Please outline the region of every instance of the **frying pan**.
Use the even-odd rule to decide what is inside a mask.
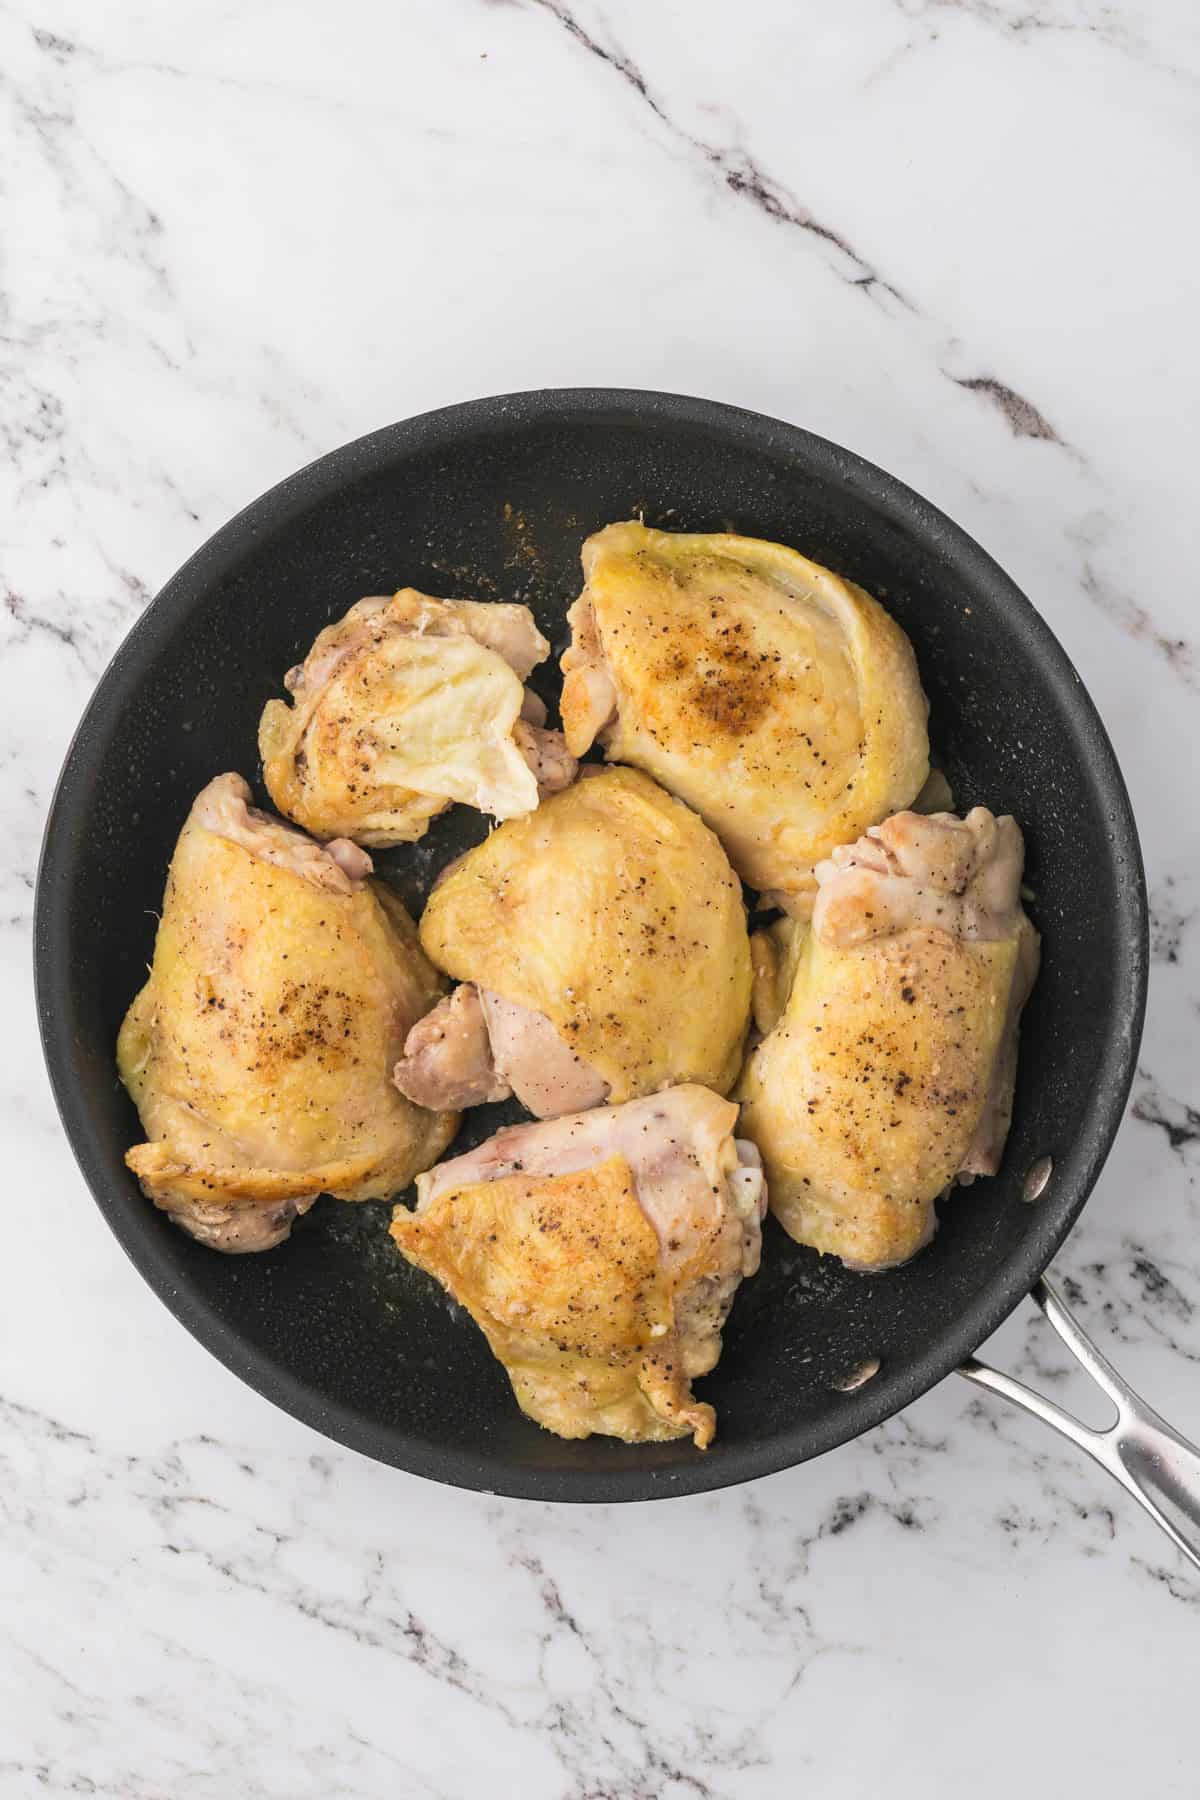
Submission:
[[[398,423],[330,454],[268,492],[216,534],[169,583],[120,647],[79,727],[50,811],[37,890],[36,967],[43,1043],[64,1126],[99,1207],[141,1274],[200,1342],[261,1393],[330,1437],[382,1461],[458,1486],[550,1501],[630,1501],[716,1489],[801,1463],[879,1424],[956,1369],[1048,1414],[1056,1410],[969,1360],[979,1343],[1033,1290],[1062,1331],[1078,1333],[1039,1278],[1085,1204],[1118,1127],[1135,1065],[1147,982],[1147,906],[1136,829],[1112,748],[1073,667],[1031,605],[969,536],[902,484],[849,452],[783,423],[703,400],[640,391],[560,390],[485,399]],[[738,1293],[718,1369],[701,1386],[719,1414],[714,1447],[559,1441],[522,1417],[479,1332],[387,1240],[388,1206],[320,1201],[284,1246],[263,1257],[227,1258],[193,1243],[142,1197],[121,1158],[141,1133],[112,1061],[119,1021],[144,976],[170,852],[195,793],[218,771],[257,775],[256,727],[261,707],[322,627],[361,596],[410,585],[442,595],[527,601],[558,654],[588,532],[634,514],[667,528],[733,530],[790,544],[877,594],[912,638],[931,705],[931,737],[961,810],[979,802],[1016,816],[1026,833],[1031,910],[1044,937],[1043,970],[1025,1016],[1014,1124],[1002,1174],[948,1200],[933,1244],[904,1269],[865,1278],[792,1243],[769,1221],[761,1273]],[[1123,1394],[1114,1437],[1065,1422],[1072,1436],[1131,1485],[1158,1483],[1157,1508],[1200,1491],[1200,1459]],[[439,867],[483,836],[487,822],[460,806],[435,821],[425,841],[378,855],[379,871],[417,912]],[[510,1104],[469,1113],[457,1146],[465,1149],[517,1115]],[[1081,1354],[1111,1389],[1116,1378],[1085,1343]],[[534,678],[553,706],[556,661]]]

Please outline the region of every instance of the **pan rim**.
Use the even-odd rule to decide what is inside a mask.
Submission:
[[[449,405],[382,427],[314,460],[258,496],[206,540],[171,577],[129,631],[108,663],[73,735],[47,814],[37,874],[33,932],[36,1004],[43,1049],[62,1126],[94,1200],[140,1275],[192,1336],[265,1399],[345,1447],[429,1480],[508,1498],[593,1504],[637,1501],[708,1492],[776,1473],[833,1449],[894,1416],[959,1366],[1021,1302],[1067,1236],[1092,1191],[1123,1117],[1137,1062],[1148,987],[1148,910],[1141,852],[1129,797],[1108,735],[1086,688],[1050,627],[1013,581],[966,531],[901,481],[865,459],[803,428],[719,401],[644,389],[579,387],[501,394]],[[321,1395],[239,1335],[198,1294],[181,1285],[160,1233],[144,1229],[150,1218],[111,1203],[112,1172],[73,1074],[73,1049],[67,1024],[68,914],[78,822],[88,799],[87,749],[109,724],[125,690],[153,663],[157,638],[178,626],[211,587],[263,537],[276,535],[297,514],[407,455],[454,445],[462,438],[544,423],[598,422],[613,417],[710,431],[717,441],[739,440],[813,466],[911,528],[997,594],[1036,649],[1057,707],[1086,745],[1093,783],[1105,796],[1110,818],[1109,858],[1119,860],[1115,1026],[1108,1034],[1085,1128],[1057,1163],[1054,1202],[1042,1201],[1032,1229],[971,1301],[910,1367],[904,1382],[864,1386],[824,1420],[796,1425],[768,1440],[718,1448],[679,1468],[599,1471],[506,1467],[477,1453],[438,1448]]]

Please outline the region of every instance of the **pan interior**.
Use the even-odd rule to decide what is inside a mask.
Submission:
[[[896,483],[817,438],[731,410],[667,397],[560,394],[459,407],[347,447],[257,502],[181,571],[114,660],[72,750],[48,830],[38,909],[39,991],[47,1050],[65,1122],[98,1202],[141,1269],[196,1334],[260,1390],[338,1438],[387,1461],[463,1485],[558,1499],[631,1499],[719,1485],[804,1459],[891,1413],[947,1372],[1024,1294],[1082,1206],[1119,1118],[1136,1050],[1144,981],[1144,903],[1136,839],[1110,749],[1084,693],[1050,634],[993,564],[966,537]],[[145,971],[171,847],[196,790],[228,768],[256,779],[259,710],[320,628],[362,596],[409,584],[439,595],[527,601],[558,654],[566,639],[564,612],[579,588],[579,544],[596,527],[633,515],[670,528],[734,530],[787,543],[863,585],[889,607],[912,639],[931,706],[932,740],[961,810],[978,802],[1014,814],[1026,832],[1031,913],[1044,936],[1043,971],[1026,1014],[1014,1125],[1002,1174],[944,1203],[936,1241],[906,1269],[867,1279],[795,1245],[769,1223],[761,1273],[738,1294],[719,1367],[697,1390],[717,1407],[720,1435],[706,1456],[686,1444],[628,1447],[600,1438],[565,1444],[517,1413],[502,1372],[467,1319],[393,1250],[385,1234],[388,1207],[320,1201],[283,1247],[264,1257],[226,1258],[198,1247],[144,1202],[121,1160],[139,1127],[112,1065],[116,1029]],[[416,912],[440,866],[484,834],[486,822],[462,807],[436,821],[422,844],[379,854],[378,867]],[[493,1106],[468,1115],[456,1148],[467,1148],[517,1112]],[[1037,1206],[1022,1201],[1024,1171],[1049,1153],[1057,1172]],[[881,1371],[853,1394],[836,1384],[871,1357]],[[534,680],[553,707],[558,685],[553,661]]]

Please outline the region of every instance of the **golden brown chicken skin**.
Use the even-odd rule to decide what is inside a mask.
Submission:
[[[744,904],[739,884],[716,837],[692,811],[637,771],[616,768],[591,773],[562,793],[548,797],[531,818],[508,822],[460,859],[434,888],[421,921],[421,942],[434,965],[477,991],[474,999],[457,994],[414,1031],[395,1075],[404,1092],[422,1100],[510,1089],[540,1117],[610,1101],[619,1102],[680,1082],[697,1082],[724,1092],[738,1076],[749,1013],[750,963]],[[466,1058],[482,1045],[488,1062],[471,1066]]]
[[[118,1071],[137,1105],[148,1139],[125,1157],[149,1198],[193,1236],[217,1249],[239,1252],[269,1248],[287,1236],[293,1221],[324,1191],[348,1200],[391,1197],[436,1160],[456,1129],[456,1114],[421,1110],[398,1094],[389,1077],[409,1026],[436,1002],[442,988],[398,899],[369,878],[370,857],[347,841],[323,847],[250,806],[247,784],[233,774],[217,777],[200,794],[178,839],[167,882],[150,977],[128,1011],[118,1039]]]
[[[740,876],[794,913],[806,915],[815,892],[813,868],[834,849],[916,798],[928,772],[927,709],[910,644],[899,627],[869,594],[784,546],[728,534],[670,534],[629,522],[609,526],[588,539],[583,550],[585,588],[570,612],[573,642],[563,657],[562,715],[568,749],[579,757],[599,738],[611,760],[639,767],[698,811],[718,834]]]
[[[976,808],[963,821],[947,814],[895,816],[822,864],[811,928],[790,920],[756,943],[756,1019],[767,1035],[751,1055],[741,1085],[744,1130],[762,1152],[775,1213],[792,1237],[861,1269],[902,1264],[926,1243],[935,1228],[934,1200],[953,1180],[997,1170],[1011,1117],[1019,1014],[1037,973],[1038,937],[1019,903],[1024,844],[1014,820]]]
[[[391,1234],[408,1260],[434,1276],[470,1313],[506,1369],[521,1409],[546,1428],[568,1439],[598,1433],[637,1443],[689,1436],[703,1449],[715,1433],[714,1408],[693,1398],[690,1382],[716,1365],[723,1325],[740,1280],[757,1269],[765,1194],[756,1154],[733,1138],[737,1107],[700,1087],[684,1086],[644,1100],[512,1129],[419,1179],[417,1211],[396,1208]]]
[[[407,588],[390,597],[365,598],[319,634],[306,658],[284,678],[293,701],[270,700],[261,716],[259,740],[267,789],[281,812],[320,838],[344,835],[372,847],[420,839],[432,818],[457,801],[504,819],[532,812],[541,794],[569,784],[576,768],[560,733],[546,730],[543,703],[522,684],[550,650],[526,606],[437,599]]]

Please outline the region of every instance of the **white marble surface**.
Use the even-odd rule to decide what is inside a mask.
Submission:
[[[805,424],[887,465],[966,524],[1030,592],[1074,656],[1115,737],[1142,827],[1156,918],[1151,1010],[1131,1118],[1060,1268],[1088,1325],[1164,1412],[1199,1437],[1200,827],[1194,794],[1200,677],[1195,585],[1200,27],[1192,0],[660,0],[290,0],[5,1],[0,6],[0,711],[5,1249],[0,1270],[0,1793],[172,1800],[521,1794],[531,1800],[632,1800],[932,1792],[1192,1795],[1200,1585],[1118,1490],[1039,1429],[951,1382],[866,1441],[752,1488],[653,1508],[558,1510],[441,1491],[341,1452],[262,1403],[198,1347],[139,1282],[87,1197],[58,1129],[35,1041],[27,941],[40,822],[73,724],[120,635],[172,569],[240,504],[313,455],[393,418],[474,394],[567,382],[655,386],[726,398]],[[1069,1393],[1055,1345],[1025,1309],[993,1352]]]

